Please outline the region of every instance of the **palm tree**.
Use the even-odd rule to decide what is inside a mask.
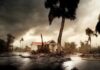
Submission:
[[[8,51],[11,50],[12,45],[11,45],[14,41],[15,37],[13,35],[9,34],[7,34],[7,49]]]
[[[86,34],[88,37],[87,45],[88,43],[89,45],[89,41],[91,46],[91,36],[93,35],[97,37],[97,35],[92,29],[88,28],[86,30]]]
[[[96,26],[95,31],[99,33],[100,33],[100,14],[98,20],[99,20]]]
[[[5,52],[6,52],[7,48],[6,50],[6,42],[4,40],[0,39],[0,53]]]
[[[22,47],[22,43],[24,40],[22,37],[20,40],[20,49]]]
[[[59,33],[57,43],[58,41],[58,46],[62,47],[61,46],[61,43],[62,35],[64,27],[65,19],[67,18],[72,20],[76,18],[75,15],[76,15],[76,11],[79,1],[80,0],[46,0],[45,3],[45,7],[50,9],[48,17],[49,19],[49,24],[51,25],[54,18],[59,17],[57,18],[61,17],[62,19],[60,31]]]

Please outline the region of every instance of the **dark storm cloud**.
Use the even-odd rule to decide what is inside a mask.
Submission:
[[[49,27],[48,23],[49,23],[48,20],[48,12],[49,10],[44,8],[44,1],[46,0],[0,0],[0,38],[4,37],[7,33],[10,33],[16,36],[16,37],[20,36],[24,34],[28,31],[30,30],[28,29],[33,29],[33,34],[31,35],[40,35],[38,34],[42,33],[49,36],[52,35],[57,37],[60,27],[61,21],[61,19],[55,19],[53,22],[52,26]],[[66,19],[65,26],[65,31],[63,32],[66,32],[63,38],[64,38],[68,35],[67,34],[66,30],[67,31],[70,33],[73,33],[73,31],[70,30],[70,28],[74,30],[74,35],[77,33],[80,34],[81,32],[83,33],[86,27],[86,25],[89,26],[88,22],[89,22],[93,24],[91,26],[95,26],[93,25],[96,21],[94,21],[94,18],[90,20],[89,21],[90,17],[92,18],[95,14],[93,16],[93,13],[97,12],[100,7],[99,0],[95,1],[92,0],[80,0],[79,6],[76,13],[77,13],[76,17],[77,17],[75,21],[71,21]],[[97,9],[97,11],[95,10],[93,9]],[[93,3],[92,5],[92,1],[93,1]],[[97,3],[95,4],[94,4],[95,2]],[[97,5],[97,6],[94,5],[98,4]],[[72,36],[67,36],[69,37],[70,37]],[[89,8],[86,7],[88,6]],[[47,29],[48,26],[49,28]],[[34,31],[35,29],[35,33]],[[83,11],[84,10],[86,11]]]
[[[29,12],[30,14],[33,10],[34,8],[34,2],[31,1],[33,0],[5,0],[0,2],[2,3],[0,6],[0,16],[1,20],[3,20],[11,24],[14,24],[16,21],[16,23],[22,21],[22,19],[24,19],[29,16]]]
[[[60,27],[60,21],[61,23],[60,18],[58,21],[54,22],[52,23],[54,23],[50,29],[48,31],[47,28],[49,22],[48,21],[47,15],[48,17],[48,11],[50,10],[45,9],[44,5],[44,1],[46,0],[0,0],[0,37],[4,37],[7,33],[10,33],[16,36],[17,37],[22,35],[26,32],[33,28],[33,32],[34,30],[36,31],[32,34],[35,35],[42,33],[46,35],[53,35],[56,33],[53,31],[58,31]],[[66,28],[65,26],[65,29],[68,28],[68,24]]]
[[[28,30],[37,26],[41,24],[41,22],[43,26],[45,23],[44,24],[45,19],[43,18],[44,16],[44,12],[42,12],[43,10],[44,5],[43,2],[44,0],[39,1],[41,0],[0,0],[0,37],[3,37],[5,34],[10,33],[16,35],[14,36],[19,36],[24,33]]]

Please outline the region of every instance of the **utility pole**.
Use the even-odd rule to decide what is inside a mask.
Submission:
[[[41,36],[42,48],[44,46],[43,39],[42,33]]]

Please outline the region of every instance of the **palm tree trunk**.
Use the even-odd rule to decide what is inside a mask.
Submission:
[[[88,40],[90,43],[90,47],[91,45],[91,36],[89,36]]]
[[[63,32],[65,20],[64,16],[62,19],[61,26],[58,38],[58,49],[62,48],[61,47],[61,41]]]
[[[91,35],[90,38],[90,54],[91,52],[91,47],[92,49],[91,42]]]
[[[21,40],[20,43],[20,53],[22,51],[21,46]]]

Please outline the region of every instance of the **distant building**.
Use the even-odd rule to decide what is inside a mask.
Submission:
[[[36,46],[41,45],[42,45],[42,42],[32,42],[32,45],[38,45]],[[44,45],[49,43],[47,43],[47,42],[43,42]]]
[[[43,42],[32,42],[32,44],[30,44],[34,47],[32,47],[33,49],[34,51],[34,49],[40,53],[40,52],[43,53],[41,52],[45,53],[49,52],[49,44],[46,42],[41,43]]]
[[[32,44],[31,45],[34,46],[33,48],[37,48],[37,50],[42,50],[42,51],[46,51],[47,52],[48,51],[48,52],[56,52],[56,49],[57,47],[56,47],[56,43],[54,41],[43,42],[43,44],[44,46],[42,46],[42,42],[32,42]],[[46,51],[46,50],[48,50]]]

